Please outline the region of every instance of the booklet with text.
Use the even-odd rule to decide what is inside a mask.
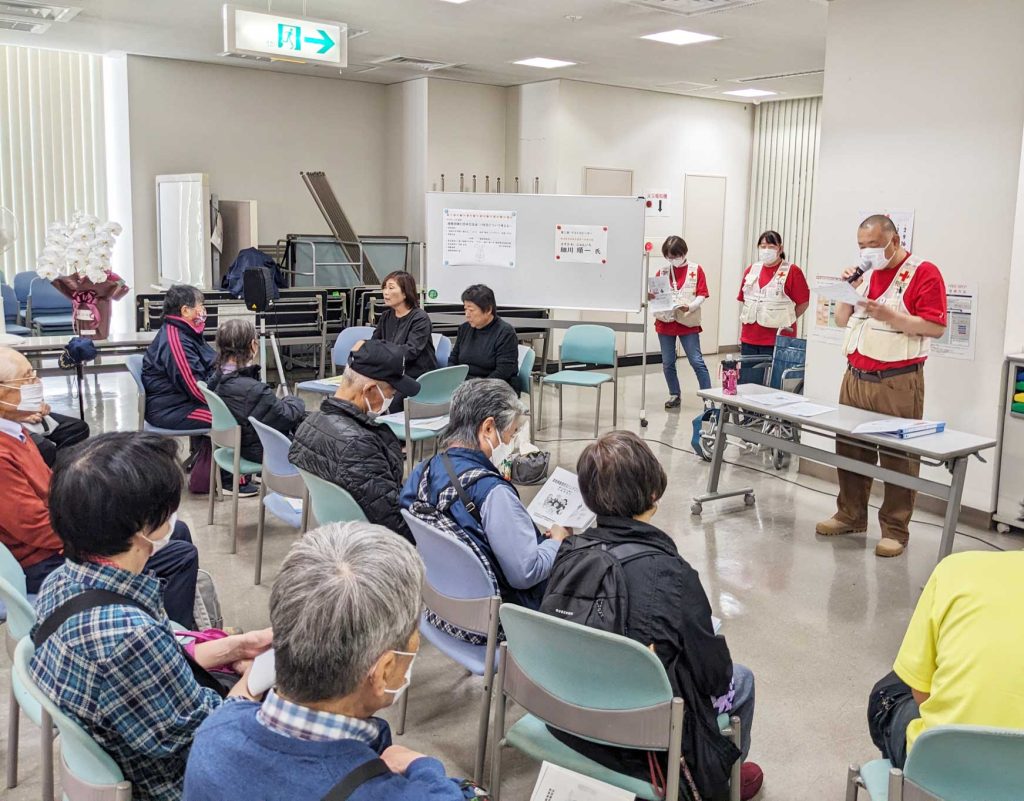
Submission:
[[[596,521],[596,515],[585,505],[580,492],[577,476],[558,466],[527,508],[528,513],[541,529],[546,530],[555,524],[578,531],[590,527]]]

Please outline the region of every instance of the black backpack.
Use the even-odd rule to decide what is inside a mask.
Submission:
[[[625,635],[628,612],[628,594],[623,565],[639,557],[664,553],[661,549],[646,544],[634,542],[614,543],[583,535],[574,535],[563,542],[556,558],[540,608],[542,612],[573,622],[616,634]]]

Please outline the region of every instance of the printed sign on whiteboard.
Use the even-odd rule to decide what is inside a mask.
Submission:
[[[671,193],[665,189],[652,189],[643,193],[643,196],[646,200],[646,217],[671,217],[669,209],[671,198]]]
[[[561,262],[607,264],[608,234],[608,226],[588,225],[556,224],[555,229],[555,260]]]
[[[442,233],[442,261],[444,266],[484,266],[514,268],[516,261],[516,211],[457,209],[447,209],[443,210]]]

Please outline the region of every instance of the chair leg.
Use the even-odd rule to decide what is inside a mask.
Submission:
[[[613,428],[617,428],[617,397],[618,393],[617,380],[613,380],[611,384],[613,391]]]
[[[258,502],[259,503],[257,533],[254,584],[259,585],[261,581],[261,572],[263,556],[264,535],[265,525],[265,509],[264,502],[266,491],[266,484],[264,480],[260,486]]]
[[[10,678],[8,714],[8,736],[6,785],[8,789],[16,787],[18,782],[18,755],[20,708],[15,696],[12,671]]]
[[[44,708],[41,712],[41,745],[42,757],[41,761],[42,783],[42,801],[54,801],[54,779],[53,748],[54,740],[52,719]]]
[[[542,378],[538,385],[538,396],[536,428],[537,429],[543,428],[543,414],[544,392],[544,382]],[[531,407],[531,418],[533,411]]]
[[[303,496],[303,502],[301,524],[301,534],[305,534],[308,530],[310,510],[310,500],[308,490],[305,490]]]
[[[857,801],[859,785],[860,766],[852,763],[848,768],[847,786],[846,791],[845,801]]]
[[[491,741],[492,752],[489,790],[491,801],[500,801],[501,763],[504,734],[506,699],[503,689],[504,683],[504,669],[507,658],[507,653],[502,653],[495,681],[495,708]]]
[[[485,675],[482,701],[478,728],[477,751],[474,766],[473,781],[478,784],[482,782],[487,743],[488,731],[490,720],[490,711],[493,681]]]
[[[741,777],[743,758],[739,757],[734,763],[731,769],[730,778],[730,786],[729,791],[730,801],[740,801],[742,781]],[[739,749],[741,745],[741,728],[742,724],[738,716],[731,716],[730,721],[731,733],[731,738],[734,745]]]
[[[219,490],[219,474],[216,463],[211,454],[211,462],[208,493],[208,525],[212,525],[214,521],[214,504],[216,495]]]
[[[598,384],[596,388],[596,405],[594,427],[594,438],[596,439],[599,435],[599,431],[602,385]]]
[[[563,385],[559,384],[558,387],[559,414],[559,423],[561,423],[563,419]]]
[[[238,502],[240,487],[240,472],[236,469],[233,478],[233,485],[234,491],[232,501],[231,534],[231,554],[237,553],[237,529],[238,507]]]
[[[405,730],[409,691],[411,688],[411,684],[403,691],[399,702],[398,719],[396,725],[396,735],[403,735]]]

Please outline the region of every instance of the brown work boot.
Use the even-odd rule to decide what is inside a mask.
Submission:
[[[876,556],[888,558],[889,557],[895,557],[903,554],[906,544],[889,537],[883,537],[877,544],[875,550]]]
[[[823,536],[834,536],[852,533],[858,533],[865,532],[867,528],[866,523],[859,525],[847,523],[835,516],[827,520],[819,522],[815,527],[816,534]]]

